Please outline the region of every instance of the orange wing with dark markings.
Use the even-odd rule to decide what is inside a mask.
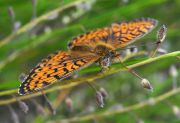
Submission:
[[[86,46],[91,47],[93,45],[94,47],[94,44],[98,44],[99,42],[100,41],[107,42],[108,38],[109,38],[110,30],[109,28],[101,28],[103,29],[98,29],[94,31],[88,32],[77,37],[74,37],[68,44],[68,48],[71,50],[75,50],[76,47],[81,46]]]
[[[116,48],[121,48],[126,46],[132,43],[138,39],[141,38],[148,33],[157,26],[158,21],[153,19],[147,18],[140,18],[142,19],[137,19],[137,20],[126,23],[126,22],[118,24],[119,23],[112,24],[111,29],[113,33],[112,32],[111,39],[107,42]]]
[[[56,53],[47,57],[47,58],[41,61],[30,73],[24,80],[20,86],[19,89],[19,94],[21,95],[30,93],[41,89],[46,86],[51,84],[59,80],[65,79],[67,77],[74,73],[75,71],[87,66],[91,64],[97,60],[98,58],[99,57],[92,55],[94,54],[79,55],[75,55],[69,52],[66,52],[60,51]]]
[[[98,29],[94,31],[86,33],[77,37],[72,39],[73,40],[69,42],[68,46],[70,50],[72,50],[76,48],[74,47],[81,46],[91,46],[92,43],[97,43],[100,41],[102,41],[111,45],[115,48],[121,48],[126,46],[140,38],[151,31],[151,30],[155,28],[158,22],[156,20],[148,18],[140,18],[142,19],[137,19],[133,21],[121,23],[115,23],[111,25],[111,27],[106,28]]]

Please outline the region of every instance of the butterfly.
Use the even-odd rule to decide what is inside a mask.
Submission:
[[[19,94],[21,95],[28,94],[41,89],[60,80],[62,80],[70,76],[77,71],[94,63],[98,62],[102,68],[106,68],[110,66],[113,59],[119,56],[119,54],[116,50],[124,47],[132,43],[138,39],[142,37],[156,27],[158,21],[154,19],[148,18],[141,18],[130,22],[114,23],[109,27],[102,28],[91,31],[74,38],[69,42],[68,47],[69,51],[59,51],[55,53],[50,55],[46,58],[41,61],[24,79],[19,88]]]

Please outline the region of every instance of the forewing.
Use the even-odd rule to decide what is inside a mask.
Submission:
[[[67,52],[60,51],[56,53],[47,57],[47,58],[41,61],[30,73],[24,80],[20,86],[19,89],[19,94],[21,95],[30,93],[43,88],[46,86],[51,84],[59,80],[65,79],[67,77],[74,73],[75,71],[87,66],[91,64],[98,59],[97,58],[97,57],[91,54],[86,54],[78,56],[79,55],[74,56],[71,53]]]
[[[100,42],[107,42],[108,40],[108,39],[110,32],[110,28],[100,28],[102,29],[97,29],[93,31],[89,32],[88,32],[77,37],[74,37],[68,44],[68,48],[71,50],[82,50],[83,47],[84,49],[87,45],[88,48],[92,48],[94,45],[95,44],[99,43]],[[79,48],[81,47],[81,49],[77,49]]]
[[[126,46],[132,43],[138,39],[142,37],[156,27],[157,23],[158,23],[157,20],[152,19],[148,18],[142,18],[134,21],[121,23],[120,24],[116,23],[112,24],[111,29],[112,31],[110,40],[108,40],[108,43],[112,45],[115,48],[121,48]]]

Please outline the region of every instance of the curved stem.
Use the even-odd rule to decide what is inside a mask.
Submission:
[[[44,93],[47,93],[52,92],[57,90],[61,90],[77,86],[80,84],[85,83],[88,81],[90,83],[97,79],[103,78],[104,77],[121,71],[125,71],[127,69],[118,68],[120,69],[112,69],[107,72],[103,74],[94,75],[82,78],[80,78],[72,80],[63,81],[60,83],[64,82],[64,84],[62,85],[51,86],[50,88],[46,88],[44,91]],[[176,52],[169,53],[167,54],[152,58],[150,58],[141,62],[128,66],[126,67],[130,68],[134,68],[140,66],[157,61],[162,59],[166,59],[172,57],[176,57],[180,55],[180,51],[176,51]],[[35,93],[34,93],[27,95],[20,96],[16,97],[20,100],[23,100],[38,96],[42,94],[43,93],[37,92]],[[14,98],[9,98],[11,99],[1,100],[0,101],[0,105],[4,105],[16,102],[17,100]],[[0,96],[9,95],[13,95],[11,94],[17,93],[17,89],[13,89],[15,90],[9,90],[0,92]]]
[[[99,113],[94,113],[79,117],[75,117],[61,120],[60,122],[77,122],[89,120],[99,118],[106,117],[117,114],[128,112],[134,110],[135,110],[148,106],[152,105],[152,103],[151,103],[153,99],[153,104],[158,103],[170,97],[179,93],[180,93],[180,87],[174,90],[172,90],[163,94],[159,96],[154,98],[150,98],[149,100],[146,100],[142,102],[129,106],[124,108],[110,111],[106,111]],[[53,123],[52,121],[51,123]],[[57,121],[56,123],[58,123]]]

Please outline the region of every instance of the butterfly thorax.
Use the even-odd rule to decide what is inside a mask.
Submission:
[[[104,45],[97,45],[94,50],[93,52],[97,55],[101,57],[107,56],[106,55],[111,53],[111,51],[113,55],[113,49],[110,48]]]
[[[112,61],[112,60],[116,55],[117,54],[115,50],[113,50],[113,48],[105,46],[106,45],[97,45],[95,49],[94,48],[94,53],[99,56],[99,60],[98,61],[102,68],[106,68],[110,66]]]

